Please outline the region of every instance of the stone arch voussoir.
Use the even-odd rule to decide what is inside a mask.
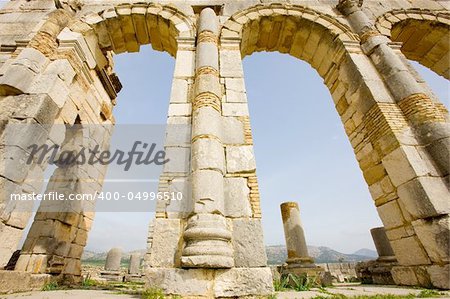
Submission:
[[[258,5],[236,14],[223,25],[221,39],[223,43],[232,40],[240,43],[240,50],[242,57],[258,51],[276,51],[289,54],[308,63],[319,73],[330,92],[374,202],[400,266],[411,271],[419,271],[420,267],[426,267],[432,264],[427,252],[429,247],[416,231],[410,229],[412,221],[425,216],[418,213],[419,208],[407,206],[411,203],[411,197],[405,194],[402,184],[411,179],[396,170],[405,165],[426,165],[424,160],[416,161],[407,156],[408,152],[419,145],[419,141],[411,131],[411,127],[404,113],[397,103],[391,91],[387,88],[385,80],[372,61],[361,49],[359,37],[347,26],[339,22],[337,18],[303,7],[302,6],[278,5]],[[432,202],[432,195],[420,199],[421,203]],[[408,235],[398,235],[397,231],[405,231],[409,228]],[[400,279],[398,274],[396,281],[407,284]],[[427,188],[426,184],[421,182],[421,188]],[[411,176],[419,177],[421,173],[415,173]],[[436,181],[436,186],[441,183]]]
[[[289,54],[295,57],[306,61],[324,77],[334,61],[340,60],[329,52],[344,54],[338,49],[343,47],[344,43],[354,44],[359,48],[359,38],[347,25],[343,24],[334,17],[302,6],[271,3],[267,5],[260,4],[235,14],[223,25],[221,32],[221,39],[236,38],[241,39],[241,57],[260,51],[276,51]]]
[[[125,52],[138,52],[141,45],[151,44],[154,50],[168,52],[171,56],[175,56],[178,47],[177,38],[193,38],[195,35],[195,23],[176,8],[170,6],[164,5],[141,3],[134,4],[123,4],[109,8],[98,13],[93,13],[82,17],[83,20],[93,28],[98,38],[100,48],[107,51],[112,50],[116,55]]]
[[[449,68],[450,66],[449,60],[450,38],[450,14],[446,11],[436,11],[424,9],[411,9],[405,10],[404,9],[391,11],[379,17],[376,22],[377,29],[384,35],[389,37],[395,42],[402,42],[401,50],[408,59],[416,61],[432,70],[438,74],[448,79],[450,78]]]

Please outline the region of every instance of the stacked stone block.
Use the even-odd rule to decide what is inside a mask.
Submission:
[[[379,257],[375,261],[361,262],[357,264],[356,269],[358,276],[363,283],[386,285],[395,284],[391,272],[392,268],[398,265],[392,248],[386,234],[384,227],[380,227],[371,229],[371,234]]]

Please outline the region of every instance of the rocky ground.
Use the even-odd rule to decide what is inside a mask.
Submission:
[[[450,298],[450,292],[442,292],[409,288],[405,288],[385,286],[344,285],[346,286],[336,286],[331,288],[321,289],[311,289],[310,291],[296,292],[278,292],[271,298],[286,299],[290,299],[313,298],[320,299],[324,298],[337,299],[355,298],[362,299],[401,299],[424,298]],[[140,298],[147,299],[159,299],[163,298],[156,295],[145,297],[138,294],[126,294],[117,290],[113,291],[99,290],[55,290],[51,291],[46,291],[5,295],[0,295],[0,299],[89,299],[93,298],[98,299],[136,299]]]

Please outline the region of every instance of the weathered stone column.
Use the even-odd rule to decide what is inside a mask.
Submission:
[[[142,281],[141,266],[141,254],[137,253],[132,253],[130,256],[128,271],[127,275],[125,275],[125,281]]]
[[[287,261],[288,267],[309,267],[313,266],[314,261],[309,255],[306,240],[302,223],[300,217],[299,205],[295,202],[288,202],[281,204],[281,211],[285,235],[287,251],[288,251],[288,256]]]
[[[391,272],[393,267],[398,266],[393,250],[387,237],[386,232],[384,227],[378,227],[370,230],[377,252],[379,257],[375,260],[366,261],[357,263],[355,270],[359,279],[360,279],[363,284],[368,284],[391,285],[395,284]]]
[[[112,248],[108,253],[106,258],[105,265],[105,270],[110,271],[119,271],[120,269],[120,265],[122,256],[122,252],[120,248]]]
[[[386,234],[384,227],[377,227],[379,228],[374,228],[370,230],[376,249],[379,257],[378,260],[379,261],[393,262],[396,261],[395,255]]]
[[[110,281],[122,281],[122,277],[121,275],[120,268],[122,256],[122,250],[119,248],[113,248],[109,250],[109,251],[106,258],[104,271],[100,272],[102,278],[103,278]]]
[[[128,274],[133,274],[135,275],[140,273],[140,271],[141,255],[138,253],[133,253],[132,255],[131,253],[130,259],[128,271]]]
[[[33,202],[13,200],[14,196],[30,195],[34,193],[38,193],[42,190],[44,173],[48,163],[26,162],[30,157],[30,153],[26,149],[33,144],[40,146],[46,142],[50,143],[49,137],[52,133],[53,122],[57,115],[58,107],[47,95],[20,95],[1,98],[2,105],[0,112],[0,118],[4,120],[0,132],[0,142],[2,146],[0,152],[0,241],[0,269],[6,266],[12,255],[18,247],[24,230],[27,225],[32,214]],[[24,62],[26,56],[22,55]],[[25,60],[33,62],[33,60]]]
[[[221,140],[221,98],[222,94],[219,77],[218,38],[218,18],[212,8],[204,8],[200,14],[198,30],[196,61],[195,92],[192,107],[193,113],[191,169],[192,189],[192,199],[194,203],[194,215],[188,219],[184,236],[186,244],[183,250],[181,260],[182,266],[186,268],[230,268],[234,266],[233,251],[231,245],[231,233],[228,229],[224,213],[224,150]]]

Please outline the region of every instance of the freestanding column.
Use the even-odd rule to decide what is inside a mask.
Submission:
[[[314,261],[309,255],[308,251],[303,227],[301,222],[299,208],[298,203],[294,202],[287,202],[282,204],[281,205],[281,211],[285,235],[287,251],[288,251],[288,257],[287,261],[288,267],[309,267],[313,266]]]
[[[135,274],[135,275],[140,273],[140,271],[141,255],[138,253],[133,253],[132,255],[131,253],[130,259],[128,271],[128,274]]]
[[[122,253],[120,249],[118,248],[112,248],[108,253],[106,258],[105,265],[105,270],[110,271],[118,271],[120,270],[120,266]]]
[[[378,261],[395,262],[396,260],[395,255],[386,234],[384,227],[377,227],[379,228],[374,228],[370,230],[373,239],[378,255],[379,256]]]
[[[223,145],[221,141],[221,100],[222,94],[219,77],[218,38],[219,25],[217,16],[211,8],[204,8],[200,14],[197,39],[196,72],[194,96],[192,107],[193,111],[192,120],[192,147],[191,166],[192,194],[194,205],[193,215],[188,219],[186,229],[184,233],[185,247],[182,252],[181,263],[184,268],[231,268],[234,264],[233,251],[230,243],[231,239],[231,233],[228,229],[224,215],[224,166],[225,157]]]
[[[120,267],[122,255],[122,252],[120,248],[112,248],[108,253],[106,258],[104,271],[100,272],[102,278],[103,278],[110,281],[122,281],[122,275],[121,277]]]
[[[141,276],[142,278],[141,271],[140,267],[141,265],[141,254],[137,253],[132,253],[130,256],[129,266],[127,275],[125,275],[125,281],[141,281]]]

